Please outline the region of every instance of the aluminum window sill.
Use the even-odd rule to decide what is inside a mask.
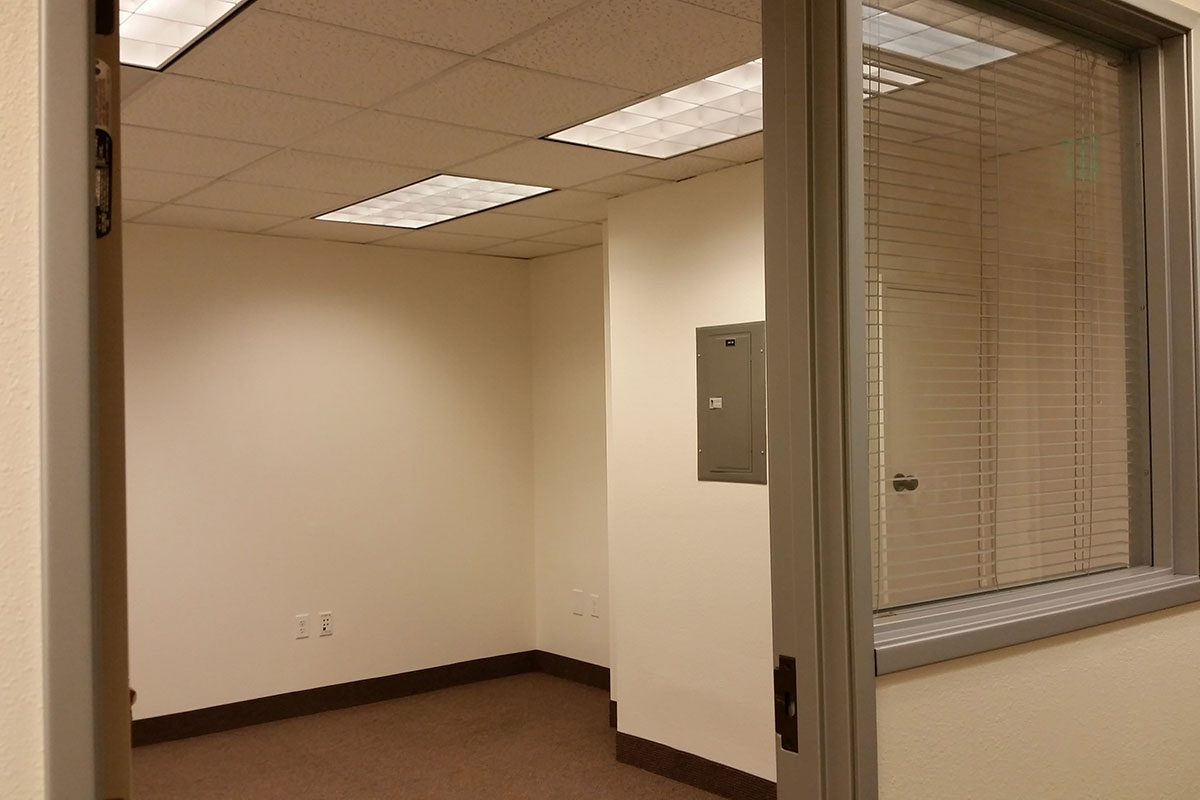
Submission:
[[[1175,574],[1170,568],[1137,567],[876,614],[874,621],[876,675],[887,674],[1044,638],[1200,600],[1200,576]]]

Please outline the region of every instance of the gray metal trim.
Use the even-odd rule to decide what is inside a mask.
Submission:
[[[911,609],[877,617],[875,626],[877,673],[881,675],[1075,631],[1200,600],[1200,577],[1177,575],[1167,568],[1136,568],[1035,587]]]
[[[46,797],[74,800],[99,796],[98,635],[95,614],[95,556],[93,548],[91,341],[90,279],[94,228],[92,144],[92,3],[73,0],[41,0],[40,65],[40,193],[42,457],[45,752]]]
[[[1195,129],[1192,124],[1195,82],[1188,53],[1193,45],[1190,34],[1164,41],[1161,50],[1162,130],[1162,169],[1165,194],[1164,229],[1154,232],[1165,240],[1168,289],[1166,309],[1170,327],[1170,350],[1164,355],[1170,360],[1170,435],[1172,522],[1169,532],[1173,547],[1171,563],[1177,573],[1194,575],[1200,572],[1200,516],[1197,505],[1200,487],[1197,417],[1197,380],[1196,269],[1194,243],[1197,232],[1194,211],[1196,173],[1193,152]]]
[[[865,398],[860,397],[863,374],[862,270],[861,7],[846,0],[765,0],[763,18],[766,119],[765,191],[769,472],[775,653],[797,658],[798,753],[776,748],[779,797],[870,800],[877,797],[874,660],[871,623],[869,537],[866,524],[865,465]]]

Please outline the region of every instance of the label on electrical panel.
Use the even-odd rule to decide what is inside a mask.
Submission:
[[[110,233],[112,226],[112,211],[114,148],[111,128],[112,106],[112,69],[105,61],[97,59],[95,70],[95,176],[96,238],[102,238]]]

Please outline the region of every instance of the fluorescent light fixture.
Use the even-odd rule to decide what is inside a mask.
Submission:
[[[863,86],[864,98],[871,95],[878,95],[890,93],[906,86],[913,86],[926,82],[923,78],[889,68],[863,63]]]
[[[762,130],[762,58],[753,61],[548,136],[547,139],[659,158],[667,158]]]
[[[961,70],[971,69],[1016,55],[1014,51],[931,26],[891,12],[884,11],[863,5],[863,44],[943,66]]]
[[[319,216],[319,220],[365,224],[412,229],[417,229],[550,192],[551,188],[469,178],[442,174]]]
[[[119,0],[120,61],[125,64],[158,70],[203,34],[249,0]]]

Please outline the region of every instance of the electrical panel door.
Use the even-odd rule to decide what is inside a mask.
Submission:
[[[697,329],[697,386],[698,476],[700,480],[766,484],[765,338],[763,321],[702,328]]]

